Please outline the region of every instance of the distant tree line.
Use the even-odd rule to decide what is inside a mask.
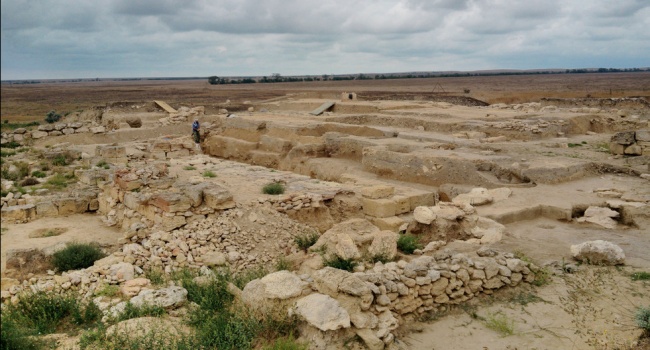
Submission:
[[[209,76],[208,81],[211,85],[232,84],[269,83],[294,82],[327,81],[366,80],[400,79],[423,78],[452,77],[491,76],[526,75],[553,74],[605,73],[630,72],[649,72],[650,68],[626,68],[622,69],[614,68],[599,68],[597,69],[567,69],[564,71],[531,71],[521,72],[517,71],[497,72],[466,72],[444,73],[404,73],[368,74],[356,74],[330,75],[324,74],[320,76],[283,76],[279,73],[273,73],[269,76],[265,76],[257,79],[253,78],[242,78],[238,79],[222,78],[215,76]]]

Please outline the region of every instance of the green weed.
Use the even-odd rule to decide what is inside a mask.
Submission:
[[[196,170],[196,167],[192,166],[186,166],[182,169],[190,171],[191,170]]]
[[[98,247],[89,244],[81,243],[69,243],[65,248],[57,252],[52,255],[52,263],[60,272],[85,268],[92,266],[96,260],[102,259],[105,255]]]
[[[301,234],[294,237],[294,243],[301,249],[305,252],[312,246],[317,242],[320,236],[316,232],[312,231],[313,232],[305,233]]]
[[[272,195],[277,195],[282,194],[285,192],[285,188],[282,184],[277,182],[273,182],[266,185],[262,188],[262,193]]]
[[[510,319],[505,315],[501,313],[489,313],[485,319],[485,323],[486,327],[497,332],[503,336],[508,336],[514,334],[514,321]]]
[[[212,178],[216,177],[216,174],[212,171],[208,170],[203,173],[204,178],[205,177],[208,178]]]
[[[32,172],[32,176],[36,178],[43,178],[47,176],[47,175],[44,171],[36,170]]]
[[[401,251],[406,254],[412,254],[417,249],[422,249],[423,245],[419,243],[419,239],[415,236],[410,234],[401,234],[397,242],[397,248]]]
[[[646,307],[639,307],[635,315],[635,320],[639,328],[643,329],[646,333],[650,332],[650,306]]]
[[[150,268],[146,270],[145,271],[145,277],[150,280],[151,284],[155,286],[159,286],[164,284],[165,280],[164,271],[158,268]]]
[[[154,305],[150,305],[134,306],[131,302],[127,302],[124,310],[111,321],[118,322],[130,319],[150,316],[153,317],[160,317],[165,314],[166,310],[162,307]]]
[[[323,260],[323,265],[347,271],[352,272],[355,266],[357,266],[357,262],[352,259],[344,259],[336,255],[330,257]]]
[[[645,281],[650,280],[650,273],[646,272],[636,272],[632,274],[631,277],[633,281],[638,281],[640,280]]]

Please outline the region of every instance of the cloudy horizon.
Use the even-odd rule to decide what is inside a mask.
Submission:
[[[265,76],[278,73],[284,76],[429,71],[469,71],[499,69],[522,69],[629,68],[650,66],[650,2],[643,0],[565,0],[406,0],[402,1],[224,0],[214,1],[132,0],[3,0],[1,4],[1,80],[151,77]]]

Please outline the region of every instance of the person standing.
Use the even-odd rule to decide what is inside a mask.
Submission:
[[[193,123],[192,124],[192,136],[194,140],[196,147],[197,151],[198,150],[200,149],[200,143],[201,139],[199,131],[200,127],[200,125],[198,119],[195,119]]]

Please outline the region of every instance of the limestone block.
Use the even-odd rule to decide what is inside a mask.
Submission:
[[[410,210],[412,211],[419,206],[432,206],[436,204],[435,199],[436,198],[434,194],[430,192],[421,192],[423,193],[408,194],[407,196],[410,202]]]
[[[637,156],[642,155],[643,151],[643,149],[637,144],[633,144],[625,148],[624,153],[624,154],[629,155],[633,155]]]
[[[619,132],[615,134],[612,136],[610,141],[621,145],[630,145],[634,143],[635,141],[635,132],[633,131],[625,131],[623,132]]]
[[[369,254],[372,256],[382,256],[387,258],[391,260],[396,256],[397,252],[397,241],[400,235],[392,231],[382,231],[376,234],[368,250]]]
[[[119,280],[130,280],[134,279],[135,275],[135,269],[133,265],[129,263],[123,262],[120,262],[113,264],[109,267],[110,275],[115,277]]]
[[[350,317],[347,311],[340,305],[338,301],[329,296],[317,293],[314,293],[298,300],[295,309],[295,313],[301,316],[311,325],[323,331],[334,330],[350,327]]]
[[[419,223],[426,224],[424,225],[429,225],[435,220],[437,216],[436,216],[430,207],[424,206],[420,206],[416,208],[415,209],[413,213],[414,219]]]
[[[618,246],[610,242],[602,240],[597,240],[593,241],[589,241],[576,245],[571,245],[571,250],[573,257],[577,260],[593,264],[617,265],[624,264],[625,259],[625,255],[622,249]]]
[[[67,125],[66,123],[58,123],[54,125],[54,129],[60,131],[61,131],[68,126]]]
[[[27,204],[25,205],[2,206],[1,213],[2,221],[13,222],[26,222],[36,218],[36,207],[32,204]]]
[[[67,215],[86,212],[88,210],[89,200],[88,198],[66,197],[54,200],[53,203],[57,206],[59,215]]]
[[[53,131],[54,129],[54,125],[52,124],[43,124],[38,126],[38,131],[42,131],[46,132]]]
[[[218,185],[214,184],[212,186],[203,190],[203,198],[205,205],[213,209],[218,210],[233,208],[235,205],[232,194],[226,189]]]
[[[352,259],[360,259],[361,255],[353,240],[348,234],[344,233],[340,233],[337,237],[337,242],[335,246],[335,251],[336,255],[343,259],[347,260]]]
[[[205,254],[201,255],[204,265],[209,267],[212,266],[223,266],[227,264],[226,255],[220,252],[216,252],[212,251],[214,252],[209,252]]]
[[[191,207],[190,199],[186,196],[182,194],[178,193],[168,192],[163,192],[152,197],[148,202],[166,212],[184,212],[190,209]]]
[[[187,290],[179,286],[173,286],[156,290],[143,290],[135,297],[130,300],[131,304],[135,306],[140,307],[147,305],[152,306],[157,306],[169,309],[177,308],[185,304],[187,300]]]
[[[32,131],[32,133],[31,134],[33,139],[38,139],[42,138],[49,135],[48,134],[46,131]]]
[[[410,201],[409,197],[405,196],[393,196],[393,200],[395,201],[396,205],[396,215],[407,213],[411,211],[410,205]]]
[[[355,333],[361,338],[366,345],[369,350],[380,350],[384,349],[384,342],[378,337],[375,334],[372,330],[367,328],[361,329],[355,329]]]
[[[391,197],[394,193],[395,190],[393,186],[383,185],[376,185],[374,186],[364,187],[360,190],[363,197],[373,199],[379,199]]]
[[[378,199],[362,198],[362,202],[363,208],[365,214],[375,217],[388,217],[395,216],[397,207],[396,202],[390,199]]]
[[[90,133],[91,132],[94,134],[104,133],[105,131],[105,127],[103,126],[99,126],[95,127],[91,127],[90,129]]]
[[[152,152],[166,152],[171,151],[171,145],[169,141],[157,140],[155,141],[154,141],[149,150]]]
[[[379,218],[371,218],[371,223],[381,230],[385,230],[393,232],[398,232],[400,228],[406,222],[398,216],[391,216],[393,217]]]
[[[293,273],[284,270],[269,274],[262,278],[261,281],[264,285],[265,293],[265,298],[284,300],[302,295],[302,291],[308,284],[300,279],[300,278]]]
[[[105,158],[119,158],[126,157],[126,148],[123,146],[101,145],[96,147],[95,155]]]
[[[58,209],[56,205],[50,201],[41,201],[43,202],[38,202],[36,205],[36,213],[37,217],[55,217],[59,215]]]
[[[48,136],[59,136],[64,134],[62,132],[57,130],[53,130],[48,133]]]
[[[185,217],[181,215],[167,216],[163,215],[162,217],[161,224],[163,230],[168,231],[178,228],[186,224],[187,222]]]
[[[491,203],[493,201],[493,197],[486,188],[474,188],[468,193],[460,194],[453,199],[452,201],[454,204],[461,205],[469,204],[474,206],[478,206]]]
[[[615,142],[610,142],[609,147],[611,153],[616,155],[620,155],[624,154],[625,148],[626,148],[625,145],[622,145]]]
[[[67,135],[72,134],[75,132],[75,129],[71,128],[65,128],[61,130],[63,134]]]
[[[641,141],[646,142],[650,142],[650,129],[646,129],[644,130],[637,130],[635,134],[635,138],[637,142]]]

